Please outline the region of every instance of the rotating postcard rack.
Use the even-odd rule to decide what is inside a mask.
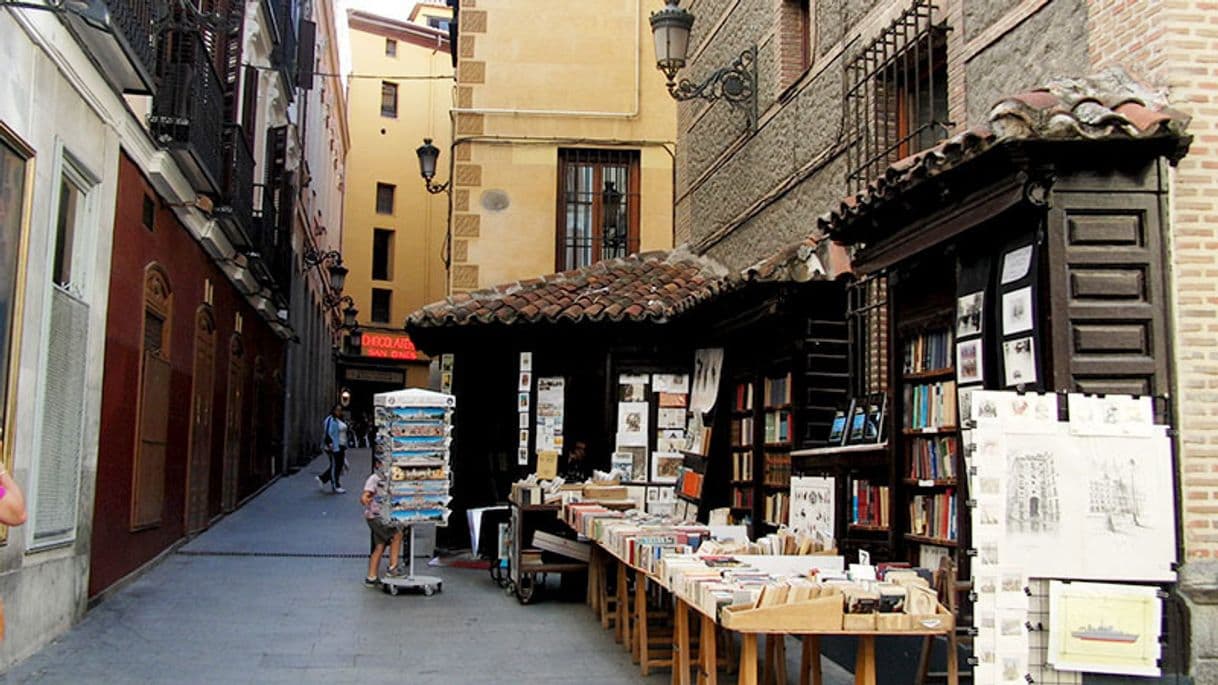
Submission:
[[[381,503],[381,518],[389,526],[410,529],[410,564],[408,577],[386,577],[383,581],[384,590],[394,595],[404,588],[420,588],[426,596],[442,589],[442,579],[432,576],[416,576],[414,572],[414,529],[419,524],[445,526],[448,522],[451,484],[449,464],[452,426],[455,396],[418,389],[375,394],[374,402],[377,430],[376,451],[380,459],[381,491],[375,494]]]

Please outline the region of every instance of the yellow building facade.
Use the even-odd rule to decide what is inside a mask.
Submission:
[[[642,0],[599,0],[592,2],[541,0],[461,0],[458,19],[457,80],[453,109],[454,147],[442,149],[439,178],[447,168],[452,180],[451,292],[460,292],[525,279],[639,251],[673,247],[673,149],[676,132],[676,107],[655,70],[648,11],[652,4]],[[561,32],[539,21],[548,14],[562,21]]]
[[[374,367],[406,367],[406,386],[426,386],[428,377],[427,360],[415,353],[401,330],[408,313],[448,294],[448,277],[444,260],[448,219],[448,197],[426,192],[414,150],[426,137],[445,150],[450,144],[453,70],[447,25],[452,11],[445,6],[419,3],[405,22],[355,11],[348,13],[351,73],[348,83],[348,105],[351,146],[348,158],[341,254],[349,271],[344,292],[355,301],[363,346],[346,371],[348,386],[364,382],[400,386],[393,372]]]

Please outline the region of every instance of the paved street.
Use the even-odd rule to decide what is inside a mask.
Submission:
[[[427,571],[444,579],[444,592],[429,598],[418,595],[391,596],[361,586],[368,539],[356,493],[368,468],[368,450],[355,450],[345,496],[320,493],[313,478],[321,461],[275,485],[90,612],[78,626],[50,646],[0,677],[1,683],[446,683],[599,683],[669,682],[667,670],[643,680],[627,655],[598,624],[583,604],[543,601],[525,608],[496,588],[485,571],[442,568]]]

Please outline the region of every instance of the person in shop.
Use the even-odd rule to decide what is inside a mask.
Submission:
[[[347,447],[348,424],[342,418],[342,404],[335,404],[323,424],[323,447],[329,459],[329,468],[315,477],[320,487],[324,492],[328,487],[336,494],[342,494],[347,491],[340,484],[341,476],[346,466],[345,454]]]
[[[585,441],[574,441],[566,456],[566,462],[560,472],[564,480],[569,483],[586,481],[591,475],[591,468],[588,463],[586,452],[587,447]]]
[[[380,517],[382,503],[377,496],[382,484],[382,477],[380,473],[381,458],[374,456],[373,461],[374,472],[366,479],[360,499],[364,507],[364,517],[372,536],[373,546],[369,559],[367,574],[364,581],[365,587],[374,587],[380,582],[380,560],[388,544],[390,555],[387,575],[391,577],[401,577],[407,574],[406,568],[401,562],[402,547],[404,534],[402,529],[392,527],[383,522]]]

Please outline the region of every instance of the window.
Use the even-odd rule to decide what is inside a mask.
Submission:
[[[812,41],[810,0],[783,0],[779,10],[779,40],[780,52],[779,56],[781,73],[780,87],[784,88],[796,82],[812,63]]]
[[[50,267],[46,272],[53,287],[49,288],[49,329],[44,354],[43,385],[40,396],[39,457],[30,490],[32,521],[30,531],[32,548],[72,541],[76,535],[85,409],[86,363],[89,335],[90,306],[86,296],[89,232],[87,225],[89,190],[94,184],[65,151],[57,199],[54,241]]]
[[[391,184],[377,183],[376,192],[376,213],[381,214],[393,215],[394,211],[394,202],[395,186]]]
[[[385,45],[385,55],[389,57],[396,57],[397,53],[397,41],[393,39],[386,38]]]
[[[372,288],[372,305],[371,320],[375,323],[389,323],[391,315],[391,307],[392,291],[387,289]]]
[[[9,382],[11,340],[14,336],[14,321],[13,317],[19,270],[20,247],[24,223],[28,156],[9,144],[0,128],[0,447],[6,441],[7,394]]]
[[[450,19],[438,17],[430,16],[427,19],[427,24],[429,27],[443,31],[448,31],[449,29]]]
[[[889,164],[934,145],[948,133],[952,124],[947,118],[946,24],[933,22],[934,7],[929,0],[916,0],[911,8],[890,25],[881,36],[846,65],[846,96],[844,100],[848,165],[847,183],[851,193],[857,192],[882,173]]]
[[[151,196],[146,194],[143,198],[142,213],[142,224],[149,232],[155,232],[155,214],[156,206],[155,202]]]
[[[377,280],[392,280],[392,259],[394,247],[394,231],[389,229],[375,228],[374,233],[372,263],[372,279]]]
[[[382,91],[381,114],[384,117],[397,118],[398,87],[395,83],[382,82]]]
[[[556,268],[560,271],[582,267],[601,260],[625,256],[639,249],[639,156],[637,151],[562,149],[559,153],[559,191],[560,207],[558,222]]]

